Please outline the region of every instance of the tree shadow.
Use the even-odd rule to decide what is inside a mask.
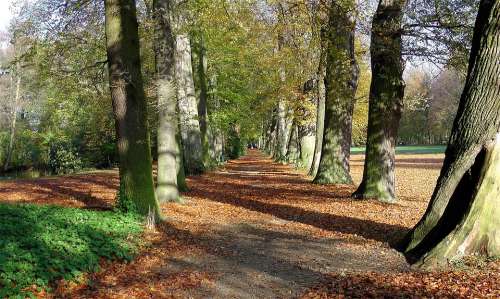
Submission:
[[[135,287],[145,291],[144,296],[164,298],[170,296],[202,298],[284,298],[297,297],[309,287],[322,280],[324,273],[346,269],[359,269],[363,271],[376,271],[385,258],[383,254],[369,256],[371,263],[366,263],[366,253],[351,249],[353,244],[362,245],[362,241],[348,241],[336,238],[317,238],[297,233],[275,231],[255,225],[242,223],[234,225],[224,225],[211,230],[194,233],[170,223],[163,223],[158,228],[162,237],[150,244],[154,248],[160,248],[167,253],[163,258],[150,266],[146,266],[150,253],[144,254],[138,258],[133,268],[126,272],[111,268],[95,276],[91,284],[79,292],[77,297],[98,297],[108,293],[122,292],[126,294]],[[209,278],[209,284],[199,280],[192,281],[193,277]],[[302,263],[305,256],[311,261],[307,264]],[[143,288],[146,283],[151,288]],[[394,266],[395,271],[399,270],[398,266]],[[348,242],[351,246],[342,245]],[[193,247],[199,248],[194,252]]]
[[[98,174],[92,175],[82,175],[66,176],[54,178],[46,178],[27,180],[19,180],[0,183],[3,185],[0,189],[0,202],[13,202],[15,201],[27,203],[31,202],[45,204],[61,204],[67,206],[82,206],[91,209],[111,209],[114,204],[114,195],[119,185],[118,178],[113,174]],[[107,198],[100,196],[96,196],[95,193],[102,193],[102,192],[114,194]],[[21,197],[18,201],[12,197]]]

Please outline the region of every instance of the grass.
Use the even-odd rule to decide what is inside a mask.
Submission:
[[[397,146],[396,149],[396,154],[437,154],[444,153],[447,146],[443,145],[420,145],[418,146]],[[364,154],[365,150],[365,147],[351,147],[351,154]]]
[[[23,298],[27,296],[32,296],[33,287],[50,290],[51,283],[61,279],[72,280],[78,278],[85,272],[91,272],[99,270],[99,263],[102,258],[110,260],[131,260],[138,250],[140,236],[142,229],[141,219],[134,215],[126,215],[110,211],[94,211],[54,206],[43,206],[27,204],[0,204],[0,298],[9,297]]]

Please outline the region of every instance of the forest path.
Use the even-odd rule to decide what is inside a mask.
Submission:
[[[349,197],[355,186],[348,185],[324,186],[309,183],[311,179],[289,166],[276,163],[258,151],[249,151],[248,155],[237,160],[230,161],[216,171],[187,178],[191,190],[184,194],[185,204],[166,204],[161,206],[168,220],[145,234],[146,245],[131,263],[115,262],[104,263],[101,272],[88,275],[81,283],[59,283],[50,297],[63,298],[337,298],[433,298],[461,298],[500,297],[500,263],[475,270],[421,273],[411,271],[401,255],[389,247],[388,242],[395,240],[416,223],[426,208],[441,166],[443,155],[398,155],[396,172],[398,204],[388,205],[371,200],[355,201]],[[0,182],[0,202],[26,202],[96,209],[112,207],[119,183],[117,170],[105,170],[66,176]],[[360,182],[363,169],[363,155],[353,155],[351,161],[351,174],[356,185]]]
[[[425,206],[425,201],[414,200],[395,205],[386,205],[373,201],[354,201],[349,198],[354,186],[324,186],[311,184],[310,179],[290,166],[275,163],[259,151],[251,150],[247,156],[229,162],[218,170],[189,178],[190,191],[184,194],[185,204],[163,204],[163,211],[169,220],[160,227],[158,232],[147,234],[152,245],[130,264],[113,263],[92,278],[93,283],[80,291],[81,297],[126,297],[134,293],[136,297],[213,298],[287,298],[296,297],[319,282],[328,273],[396,273],[410,271],[402,255],[389,247],[388,242],[399,236],[418,220],[419,215]]]

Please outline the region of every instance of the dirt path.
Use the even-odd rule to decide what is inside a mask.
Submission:
[[[64,296],[127,298],[132,294],[137,297],[220,298],[285,298],[296,297],[318,283],[328,273],[346,274],[355,272],[400,273],[409,270],[404,258],[386,243],[395,239],[418,220],[419,215],[425,207],[425,202],[417,198],[390,206],[371,201],[354,201],[349,198],[354,186],[326,186],[312,185],[309,178],[288,166],[275,163],[258,151],[250,151],[248,155],[238,160],[231,161],[219,170],[199,176],[189,178],[190,192],[184,193],[185,205],[167,204],[162,207],[169,220],[156,232],[147,235],[153,245],[129,265],[116,263],[106,266],[102,272],[91,277],[91,286],[61,287],[57,295]],[[362,164],[353,160],[353,176],[357,181]],[[416,165],[428,162],[418,160],[407,162]],[[97,173],[97,177],[110,175]],[[106,181],[116,183],[107,177]]]

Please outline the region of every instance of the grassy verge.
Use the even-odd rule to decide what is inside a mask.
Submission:
[[[55,281],[61,279],[71,280],[79,277],[82,273],[98,271],[101,258],[112,260],[131,260],[137,251],[142,230],[141,220],[133,215],[125,215],[109,211],[103,212],[52,206],[0,204],[0,298],[9,297],[22,297],[29,296],[35,285],[39,289],[49,289],[50,284]]]
[[[446,146],[442,145],[429,145],[427,146],[397,146],[396,149],[396,154],[437,154],[444,153],[446,148]],[[365,150],[365,147],[351,147],[351,153],[354,154],[364,154]]]

